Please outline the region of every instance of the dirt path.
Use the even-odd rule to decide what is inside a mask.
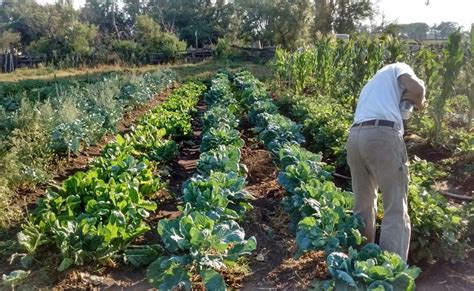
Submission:
[[[417,290],[424,291],[466,291],[474,290],[474,249],[471,249],[468,253],[467,257],[463,262],[453,263],[442,261],[430,265],[428,264],[420,265],[423,271],[423,272],[416,282]],[[470,240],[474,239],[472,236]]]
[[[258,290],[263,289],[292,290],[306,288],[316,278],[325,277],[326,271],[324,252],[311,252],[298,259],[293,259],[296,249],[295,236],[289,229],[289,217],[282,207],[281,202],[286,195],[285,191],[277,182],[278,170],[273,161],[271,154],[263,146],[253,139],[250,131],[244,129],[244,138],[246,142],[246,146],[243,151],[243,163],[249,168],[248,179],[249,184],[246,188],[256,199],[252,204],[254,208],[247,221],[243,226],[247,236],[255,236],[257,240],[257,249],[254,255],[248,259],[252,273],[245,278],[242,284],[244,290]]]

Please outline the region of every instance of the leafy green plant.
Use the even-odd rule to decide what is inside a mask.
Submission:
[[[162,163],[169,161],[176,151],[176,142],[164,139],[166,133],[174,132],[181,127],[180,123],[167,124],[165,128],[148,125],[149,118],[145,117],[136,129],[124,138],[119,135],[116,140],[105,148],[102,157],[98,158],[88,172],[79,172],[68,179],[57,189],[48,189],[46,197],[38,202],[38,206],[18,236],[19,242],[31,253],[35,253],[44,245],[55,245],[60,252],[62,260],[58,268],[61,272],[74,265],[81,265],[90,261],[107,262],[116,253],[124,250],[139,236],[150,229],[145,220],[157,207],[156,203],[150,200],[165,184],[156,173],[158,165],[156,161],[149,161],[146,157],[152,157]],[[180,114],[176,119],[181,120],[187,119],[185,127],[190,126],[190,113],[204,87],[190,84],[183,86],[183,90],[191,89],[181,100],[175,97],[165,102],[171,108],[177,109]],[[153,111],[148,114],[153,116],[158,124],[164,124],[172,114],[162,114],[163,121],[157,117],[164,111]],[[131,263],[135,265],[139,261],[132,259]],[[174,106],[169,103],[179,103]]]
[[[200,149],[201,152],[206,152],[210,150],[218,148],[220,145],[240,147],[244,146],[244,142],[240,135],[238,130],[227,127],[220,127],[218,128],[210,128],[207,132],[203,134]]]
[[[312,207],[316,214],[303,218],[298,224],[298,228],[296,242],[300,251],[313,250],[324,250],[326,254],[336,251],[346,250],[350,247],[355,247],[359,245],[363,242],[363,238],[361,234],[364,224],[359,216],[354,216],[351,212],[340,206],[331,207],[327,206],[323,206],[316,200],[305,202]]]
[[[262,113],[257,116],[255,130],[259,133],[259,137],[263,142],[273,153],[278,154],[279,150],[287,143],[294,144],[302,144],[305,140],[301,132],[302,126],[279,114]]]
[[[207,106],[211,106],[218,103],[222,106],[227,107],[231,109],[235,109],[236,101],[230,89],[230,82],[227,75],[223,73],[219,73],[211,80],[211,87],[205,95],[204,101],[209,105]]]
[[[381,250],[376,244],[366,244],[359,252],[351,248],[348,255],[337,252],[332,253],[328,256],[327,261],[329,272],[333,278],[324,283],[324,290],[365,290],[365,285],[368,290],[415,290],[415,280],[422,271],[416,267],[410,267],[405,263],[401,257],[396,254]]]
[[[245,179],[234,172],[217,172],[211,171],[209,176],[196,176],[186,181],[183,185],[183,201],[192,205],[193,209],[201,211],[211,218],[217,220],[228,219],[241,220],[247,211],[253,208],[249,203],[254,197],[244,190],[245,184]]]
[[[9,274],[3,274],[2,277],[2,284],[9,286],[12,290],[15,290],[15,286],[22,282],[23,281],[28,277],[30,273],[29,271],[20,270],[17,270],[13,271]]]
[[[16,97],[0,106],[0,117],[5,123],[1,122],[0,131],[0,174],[5,180],[10,194],[18,187],[32,187],[38,183],[44,183],[50,179],[56,170],[51,164],[66,154],[69,156],[77,153],[85,147],[96,143],[108,132],[114,131],[125,110],[150,99],[153,95],[171,84],[175,74],[165,69],[163,72],[134,77],[127,76],[123,77],[108,75],[102,76],[94,81],[71,82],[64,85],[64,81],[58,81],[43,88],[35,88],[30,92],[24,93],[20,91]],[[136,89],[145,92],[139,97],[134,97],[133,91],[127,91],[124,87],[133,82],[137,83]],[[154,158],[151,154],[148,158]],[[5,211],[2,206],[1,212]]]
[[[241,155],[241,149],[235,146],[231,146],[219,145],[218,148],[202,153],[198,162],[197,168],[197,172],[202,175],[209,175],[211,171],[229,172],[233,172],[238,173],[242,176],[246,176],[247,172],[247,168],[244,164],[240,163]]]
[[[185,209],[183,215],[173,220],[163,219],[158,223],[158,232],[169,255],[159,257],[149,265],[146,276],[153,286],[160,289],[184,288],[186,290],[191,290],[192,274],[199,274],[206,290],[225,290],[226,288],[224,280],[219,272],[224,270],[236,262],[239,257],[251,253],[256,247],[256,242],[254,236],[245,241],[245,234],[242,228],[235,222],[231,220],[217,222],[201,212],[191,211],[191,207],[188,203]]]
[[[239,125],[239,121],[236,117],[227,107],[221,106],[213,106],[204,114],[203,119],[203,130],[206,131],[212,128],[226,127],[235,128]]]
[[[454,83],[460,73],[463,60],[464,53],[461,47],[461,41],[462,37],[460,32],[455,32],[448,37],[448,46],[444,51],[445,59],[443,69],[441,91],[439,95],[434,98],[433,102],[432,113],[434,121],[433,136],[436,141],[440,141],[443,131],[443,126],[445,110],[445,105],[448,99],[452,97],[454,92]]]

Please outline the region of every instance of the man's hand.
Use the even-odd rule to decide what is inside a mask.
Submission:
[[[425,89],[424,82],[421,80],[408,74],[402,74],[398,79],[401,87],[405,89],[404,96],[403,94],[402,99],[408,99],[414,102],[416,109],[420,110],[424,108],[424,103],[426,102],[425,95]]]

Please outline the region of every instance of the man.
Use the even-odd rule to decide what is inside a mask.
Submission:
[[[351,171],[353,191],[355,195],[354,213],[361,215],[365,223],[364,234],[370,242],[374,242],[375,232],[375,223],[377,211],[377,194],[379,187],[382,194],[384,213],[381,229],[380,244],[381,248],[398,254],[407,261],[411,227],[408,212],[407,197],[409,177],[407,162],[407,153],[403,138],[404,131],[402,118],[399,107],[402,95],[414,102],[416,109],[423,109],[425,101],[425,89],[423,81],[419,80],[410,66],[404,63],[395,63],[386,66],[379,70],[371,80],[365,85],[360,94],[355,114],[354,123],[351,128],[346,147],[348,163]]]

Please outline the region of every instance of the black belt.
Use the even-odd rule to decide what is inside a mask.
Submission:
[[[394,128],[395,126],[395,122],[386,120],[381,120],[373,119],[375,120],[370,120],[359,123],[354,124],[352,127],[356,127],[371,126],[384,126]]]

